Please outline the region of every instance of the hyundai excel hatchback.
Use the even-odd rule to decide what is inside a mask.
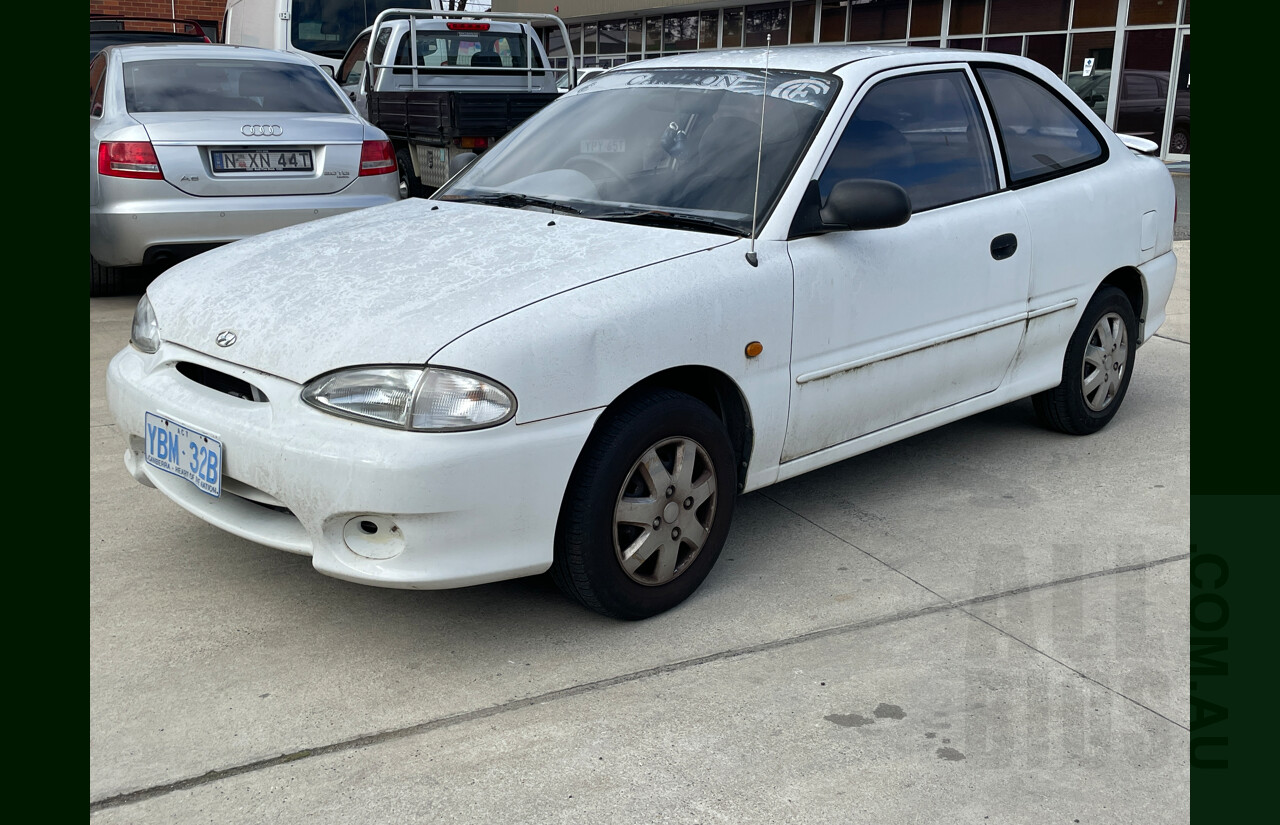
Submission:
[[[307,58],[270,50],[228,46],[157,43],[107,47],[90,62],[90,214],[91,296],[117,293],[127,267],[172,262],[247,236],[309,220],[396,201],[399,195],[395,155],[385,134],[362,119],[334,82]]]
[[[1084,437],[1116,416],[1134,374],[1136,351],[1161,326],[1174,277],[1172,179],[1160,160],[1134,152],[1054,75],[1022,58],[968,51],[846,46],[693,53],[618,67],[559,97],[433,195],[267,233],[180,264],[151,284],[136,310],[131,341],[109,364],[109,402],[126,439],[126,469],[195,515],[246,539],[310,557],[317,571],[351,581],[397,588],[452,588],[549,571],[567,595],[608,616],[641,619],[679,605],[706,578],[726,542],[738,495],[1027,396],[1047,427]]]

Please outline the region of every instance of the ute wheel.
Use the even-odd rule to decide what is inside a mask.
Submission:
[[[399,179],[399,192],[402,199],[412,197],[425,197],[427,193],[420,181],[415,175],[410,154],[406,147],[401,147],[396,150],[396,156]]]
[[[121,267],[109,267],[101,265],[91,255],[91,282],[90,293],[91,297],[113,296],[119,294],[123,285],[125,269]]]
[[[723,424],[706,405],[682,392],[660,391],[634,400],[606,413],[580,457],[565,494],[557,526],[552,578],[565,594],[603,615],[632,620],[650,617],[674,607],[690,596],[707,576],[724,544],[734,508],[737,484],[734,452]]]
[[[1098,431],[1114,417],[1123,400],[1132,376],[1137,342],[1137,326],[1133,310],[1126,295],[1117,288],[1108,286],[1100,289],[1090,301],[1067,346],[1061,383],[1056,387],[1033,396],[1033,405],[1038,418],[1044,426],[1069,434],[1084,435]]]

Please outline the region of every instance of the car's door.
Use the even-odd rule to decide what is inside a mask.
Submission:
[[[1026,219],[1017,196],[1004,188],[993,157],[992,134],[969,70],[961,64],[885,73],[857,96],[837,141],[828,149],[818,181],[823,200],[841,178],[887,179],[904,187],[912,199],[913,213],[908,222],[895,228],[836,232],[794,239],[789,243],[795,282],[791,407],[782,461],[791,460],[995,390],[1017,352],[1025,324],[1030,261]]]

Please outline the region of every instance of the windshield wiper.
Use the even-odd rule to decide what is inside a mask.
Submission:
[[[547,208],[560,213],[579,215],[583,211],[555,200],[516,193],[499,193],[493,194],[446,196],[447,200],[490,204],[503,207],[520,209],[531,206]]]
[[[587,216],[594,219],[663,227],[709,230],[724,234],[729,234],[741,237],[747,235],[741,227],[705,216],[656,210],[628,211],[610,212]]]

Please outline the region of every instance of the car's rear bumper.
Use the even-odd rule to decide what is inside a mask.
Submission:
[[[90,253],[101,265],[128,266],[149,262],[164,250],[175,250],[174,257],[184,257],[179,250],[226,243],[311,220],[398,201],[398,178],[394,175],[360,177],[340,193],[302,196],[198,197],[185,195],[163,181],[127,181],[134,186],[128,198],[107,199],[90,207]]]
[[[491,429],[454,433],[411,433],[340,418],[319,411],[301,401],[299,385],[166,343],[152,356],[127,347],[113,358],[108,369],[108,402],[126,440],[125,465],[139,482],[155,487],[185,509],[213,525],[254,542],[310,556],[316,570],[342,579],[387,587],[432,589],[471,585],[543,572],[551,565],[555,527],[568,477],[599,411],[591,411],[528,424],[508,423]],[[183,479],[146,463],[144,414],[149,411],[222,441],[222,493],[216,498]],[[267,395],[268,401],[251,401],[225,394],[183,377],[174,366],[185,360],[246,380]],[[373,536],[360,523],[371,522],[379,528]]]
[[[1138,266],[1142,274],[1146,298],[1145,312],[1139,335],[1140,343],[1144,343],[1154,336],[1166,318],[1166,306],[1173,289],[1177,268],[1176,256],[1172,250]]]

